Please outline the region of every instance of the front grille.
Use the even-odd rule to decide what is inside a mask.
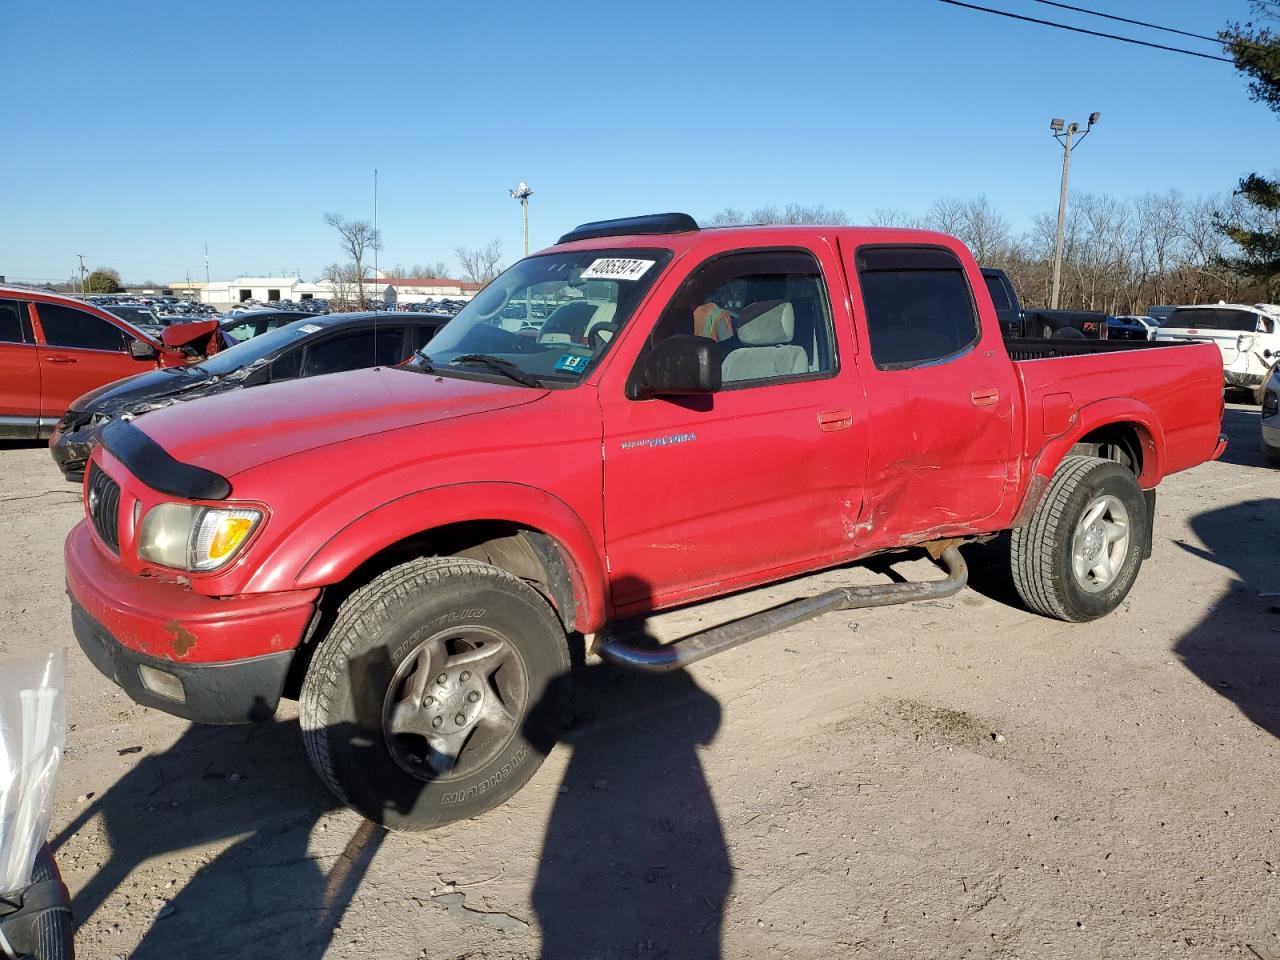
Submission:
[[[87,507],[90,520],[101,539],[115,552],[119,552],[118,518],[121,495],[120,486],[94,463],[90,466]]]

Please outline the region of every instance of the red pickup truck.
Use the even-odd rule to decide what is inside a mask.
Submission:
[[[64,554],[76,637],[91,660],[138,702],[202,722],[239,722],[272,715],[282,695],[298,696],[305,747],[324,782],[367,817],[397,828],[424,828],[484,812],[525,784],[553,741],[575,641],[610,661],[647,671],[669,670],[827,611],[949,595],[965,584],[960,545],[1012,529],[1009,561],[1022,599],[1034,612],[1072,622],[1104,616],[1128,593],[1150,548],[1156,487],[1163,477],[1221,455],[1221,362],[1213,344],[1004,340],[977,265],[958,240],[933,232],[835,227],[702,229],[682,214],[585,224],[496,278],[409,363],[217,396],[108,426],[85,479],[87,518],[71,531]],[[906,548],[923,548],[948,569],[945,580],[837,589],[657,647],[609,630],[611,622]],[[536,329],[503,318],[533,308],[547,317]]]
[[[159,341],[110,313],[75,298],[19,287],[0,286],[0,439],[32,439],[49,436],[73,399],[101,385],[159,367],[182,366],[215,351],[223,344],[215,321],[199,321],[167,328]]]

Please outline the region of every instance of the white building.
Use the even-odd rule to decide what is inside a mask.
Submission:
[[[297,277],[264,277],[244,276],[227,281],[213,281],[202,285],[199,292],[201,302],[223,309],[251,300],[262,302],[316,299],[331,300],[356,299],[355,284],[336,284],[331,280],[304,281]],[[379,276],[365,280],[363,287],[366,300],[376,300],[388,305],[425,303],[448,299],[470,300],[482,286],[472,282],[444,278],[430,279],[395,279]]]

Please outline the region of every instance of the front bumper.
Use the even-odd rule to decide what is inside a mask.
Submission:
[[[124,646],[72,599],[72,627],[79,645],[92,664],[136,702],[198,723],[227,724],[266,720],[275,713],[294,654],[292,650],[243,660],[220,663],[185,664],[137,653]]]
[[[67,480],[78,483],[82,482],[89,457],[98,442],[100,427],[84,427],[78,430],[65,431],[60,423],[53,433],[50,442],[50,452],[53,459]]]
[[[274,710],[292,657],[314,615],[318,589],[214,599],[197,593],[182,583],[128,574],[94,539],[87,521],[82,521],[72,529],[63,552],[76,637],[92,662],[138,702],[204,723],[240,722]],[[181,681],[182,698],[160,695],[156,683],[144,684],[144,665]]]

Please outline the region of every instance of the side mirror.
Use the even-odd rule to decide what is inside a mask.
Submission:
[[[639,381],[635,386],[633,399],[645,399],[662,396],[701,395],[714,393],[721,388],[721,365],[711,340],[690,335],[674,335],[658,343],[644,358]]]
[[[141,340],[134,339],[129,342],[128,350],[131,357],[138,360],[154,360],[158,355],[157,349],[149,343]]]

